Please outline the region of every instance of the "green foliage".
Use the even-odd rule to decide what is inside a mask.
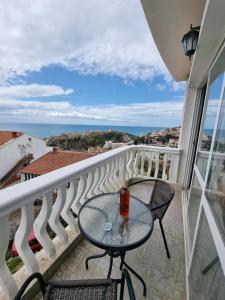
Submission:
[[[139,139],[139,138],[133,135],[127,133],[114,131],[107,131],[105,132],[92,132],[81,134],[70,134],[66,135],[66,134],[60,136],[54,137],[49,138],[48,142],[48,146],[56,146],[56,145],[61,148],[67,150],[74,150],[83,151],[83,150],[87,151],[89,147],[103,147],[106,141],[119,142],[124,143]]]
[[[18,256],[16,257],[10,257],[7,261],[7,265],[9,268],[9,269],[11,272],[13,274],[19,270],[23,265],[23,263],[20,257]]]

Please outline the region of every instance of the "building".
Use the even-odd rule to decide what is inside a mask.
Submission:
[[[8,180],[14,175],[15,175],[20,168],[25,164],[29,163],[32,159],[36,159],[45,154],[53,148],[51,147],[47,147],[45,141],[41,139],[28,134],[23,132],[4,131],[0,131],[0,180],[2,185]]]
[[[118,191],[126,180],[135,177],[159,177],[159,156],[163,156],[163,164],[160,178],[174,184],[176,196],[167,212],[166,232],[170,238],[171,258],[169,262],[165,256],[162,238],[156,234],[160,230],[154,230],[150,240],[141,251],[129,251],[127,255],[145,279],[148,285],[149,294],[146,299],[182,299],[199,300],[210,299],[221,300],[225,299],[225,158],[225,41],[225,1],[217,0],[186,1],[182,0],[166,1],[161,0],[155,1],[141,0],[145,15],[157,47],[171,75],[177,81],[186,81],[186,92],[183,118],[179,148],[142,146],[124,146],[57,170],[0,191],[0,212],[1,258],[0,281],[1,287],[0,296],[13,299],[20,285],[31,272],[39,271],[49,277],[79,278],[81,273],[92,278],[97,273],[104,276],[106,263],[99,260],[92,272],[84,271],[85,256],[98,252],[92,245],[90,252],[81,240],[81,236],[77,228],[77,220],[72,218],[70,208],[77,213],[83,203],[96,194]],[[22,208],[22,221],[16,235],[17,248],[25,265],[14,276],[10,273],[5,261],[8,242],[8,215],[18,208]],[[181,42],[182,38],[190,29],[191,24],[200,28],[196,51],[190,58],[186,56]],[[28,246],[25,242],[32,227],[36,231],[44,249],[36,255],[28,251]],[[43,195],[46,200],[37,222],[31,216],[33,201],[37,195]],[[58,230],[57,237],[50,243],[47,234],[47,223],[49,219]],[[56,189],[61,196],[56,201],[53,207],[49,204],[49,193]],[[202,139],[209,128],[213,131],[211,138],[207,140],[207,148],[202,149]],[[69,225],[64,231],[59,225],[59,214],[63,217]],[[139,287],[135,282],[137,299],[144,299]],[[71,181],[72,183],[66,197],[61,190]],[[121,272],[115,263],[113,272]],[[34,296],[37,292],[33,287],[29,291]],[[154,163],[154,174],[150,171]],[[192,39],[188,45],[194,45]],[[148,166],[143,164],[148,160]]]
[[[130,145],[134,142],[127,143],[107,141],[106,140],[104,146],[103,144],[103,149],[106,150],[110,150],[125,146]]]
[[[95,154],[85,152],[65,151],[57,150],[57,148],[53,148],[53,151],[51,151],[42,156],[30,164],[26,166],[20,170],[21,178],[22,182],[30,179],[56,170],[61,168],[75,163],[80,161],[94,156]]]

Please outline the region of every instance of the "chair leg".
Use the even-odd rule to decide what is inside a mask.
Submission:
[[[168,259],[170,259],[170,255],[166,239],[163,227],[162,222],[163,221],[159,220],[160,227],[164,243]]]
[[[88,270],[88,261],[92,259],[99,258],[103,257],[107,255],[107,251],[104,252],[104,253],[97,255],[89,256],[86,260],[85,262],[86,270]]]
[[[123,300],[124,298],[123,299],[124,293],[124,286],[126,280],[129,295],[129,299],[132,300],[136,300],[136,299],[132,283],[130,276],[127,270],[125,269],[123,269],[122,273],[122,277],[120,281],[121,285],[120,294],[120,298],[118,299]]]

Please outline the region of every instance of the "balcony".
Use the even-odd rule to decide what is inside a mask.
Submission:
[[[141,247],[137,250],[130,251],[127,256],[127,260],[142,275],[148,286],[148,299],[185,299],[185,273],[181,198],[179,187],[176,183],[178,174],[180,150],[172,148],[168,148],[144,146],[129,146],[116,149],[22,183],[1,191],[0,216],[0,232],[1,236],[0,255],[0,283],[1,287],[0,294],[0,299],[12,299],[18,288],[28,275],[36,271],[40,271],[48,278],[84,278],[105,277],[108,265],[107,257],[90,262],[90,271],[85,271],[84,260],[90,254],[101,251],[83,240],[79,232],[76,219],[71,211],[77,214],[81,206],[88,198],[101,193],[118,191],[121,187],[125,180],[135,177],[150,177],[161,178],[174,183],[175,189],[175,197],[163,221],[171,254],[171,260],[167,259],[160,231],[157,223],[150,239]],[[9,243],[10,227],[9,215],[21,208],[21,220],[15,238],[17,250],[24,263],[23,267],[12,276],[5,262],[5,254]],[[32,229],[44,249],[34,255],[28,244],[28,236]],[[37,198],[42,199],[41,211],[34,220],[33,203]],[[141,287],[134,277],[133,281],[137,299],[142,299]],[[141,200],[146,201],[146,189],[144,185],[141,190],[133,191]],[[47,222],[55,233],[56,237],[52,241],[47,232]],[[119,276],[118,260],[114,260],[113,275]],[[60,215],[68,225],[65,229],[59,220]],[[35,286],[27,292],[36,294]],[[55,200],[53,202],[53,195],[57,195]]]

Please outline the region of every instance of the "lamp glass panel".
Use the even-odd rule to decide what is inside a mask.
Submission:
[[[193,45],[192,41],[193,41],[191,36],[189,35],[188,39],[187,40],[187,51],[189,51],[193,49]]]

